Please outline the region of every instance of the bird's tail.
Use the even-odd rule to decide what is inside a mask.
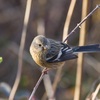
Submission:
[[[80,53],[78,52],[89,53],[96,52],[100,52],[100,44],[92,44],[94,45],[81,46],[77,46],[72,48],[74,53]]]

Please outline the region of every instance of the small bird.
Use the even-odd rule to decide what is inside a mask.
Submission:
[[[67,44],[63,42],[57,41],[52,39],[46,38],[46,37],[42,35],[39,35],[35,37],[32,42],[30,48],[30,53],[32,56],[32,57],[37,64],[41,67],[50,68],[57,68],[61,66],[66,60],[70,60],[75,59],[78,57],[77,54],[78,53],[82,52],[83,53],[89,53],[96,52],[100,52],[100,44],[95,44],[84,46],[79,46],[71,47]]]

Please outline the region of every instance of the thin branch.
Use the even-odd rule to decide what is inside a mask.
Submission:
[[[96,100],[95,99],[100,89],[100,82],[96,89],[94,93],[93,92],[92,100]]]
[[[34,88],[33,89],[33,90],[28,100],[32,100],[32,98],[33,98],[36,91],[43,78],[46,73],[47,75],[46,70],[47,72],[47,68],[44,68],[41,75]]]
[[[76,79],[76,83],[74,96],[74,100],[81,100],[81,91],[82,79],[83,65],[84,56],[83,53],[79,53],[78,55],[77,66]],[[86,30],[86,21],[84,24],[83,22],[88,18],[84,16],[88,15],[87,14],[88,5],[88,1],[86,0],[84,0],[82,6],[82,20],[84,17],[84,20],[80,22],[83,23],[81,28],[80,31],[80,36],[79,45],[84,45],[85,44]]]
[[[27,0],[26,8],[24,20],[24,23],[23,27],[21,40],[20,45],[19,51],[18,62],[18,69],[16,77],[15,82],[13,86],[12,90],[9,97],[9,100],[13,100],[16,92],[21,78],[22,67],[23,59],[22,61],[23,55],[23,53],[25,42],[27,29],[29,18],[31,8],[32,0]]]
[[[52,85],[49,74],[48,74],[43,77],[45,89],[46,89],[46,93],[48,98],[48,100],[56,100],[54,96],[54,91],[52,87]]]
[[[56,74],[53,85],[54,92],[55,94],[56,89],[58,84],[61,79],[61,74],[63,65],[61,66],[60,67],[57,71]]]
[[[87,97],[86,96],[86,100],[95,100],[100,89],[100,76],[93,84],[89,93]]]
[[[71,0],[71,3],[69,8],[68,13],[66,17],[66,19],[63,32],[63,39],[62,39],[63,41],[66,36],[67,38],[68,31],[69,29],[69,25],[71,21],[72,16],[74,9],[76,1],[77,0]],[[54,91],[55,92],[58,84],[61,78],[61,74],[62,68],[64,66],[60,67],[57,71],[54,81],[53,85]]]
[[[74,33],[77,28],[81,28],[80,27],[82,24],[83,23],[87,20],[87,18],[91,16],[99,7],[100,9],[100,5],[97,5],[85,18],[79,23],[78,23],[76,27],[72,30],[64,41],[65,43],[67,39]]]
[[[63,40],[62,38],[63,42],[68,35],[68,32],[71,20],[74,9],[76,2],[76,0],[72,0],[70,4],[68,12],[65,23],[63,31]]]

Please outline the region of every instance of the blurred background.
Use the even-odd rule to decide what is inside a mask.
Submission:
[[[41,74],[41,72],[39,68],[32,59],[29,53],[29,48],[32,41],[35,36],[37,36],[38,32],[38,25],[40,25],[44,24],[45,28],[45,33],[46,37],[61,41],[62,41],[63,30],[65,21],[70,3],[70,0],[33,0],[32,2],[32,6],[30,15],[29,20],[27,34],[26,38],[25,45],[23,60],[23,65],[21,79],[15,98],[17,99],[15,100],[22,100],[21,98],[25,98],[23,100],[27,100],[27,99],[32,91],[38,79]],[[0,0],[0,57],[3,57],[3,61],[0,65],[0,98],[8,98],[9,96],[10,90],[14,83],[18,67],[18,51],[19,49],[22,32],[23,23],[26,6],[26,0]],[[77,63],[76,65],[77,58],[76,60],[67,61],[65,65],[62,70],[62,77],[59,83],[58,84],[55,96],[57,100],[73,100],[75,86],[76,72]],[[82,85],[82,100],[84,100],[90,91],[91,88],[93,83],[100,75],[100,53],[94,53],[92,54],[85,54],[84,61]],[[86,37],[86,44],[93,44],[100,43],[100,9],[98,9],[92,16],[88,18],[86,32],[87,30]],[[82,0],[77,0],[77,2],[75,6],[74,12],[72,16],[69,32],[81,21],[82,4]],[[69,45],[74,46],[78,45],[79,43],[79,29],[77,29],[73,35],[69,38],[68,43]],[[34,100],[43,100],[40,98],[42,98],[45,92],[43,81],[38,88],[36,92]],[[100,0],[89,0],[88,11],[89,12],[93,9],[94,9],[97,4],[100,4]],[[52,70],[49,72],[52,83],[56,72],[56,70]]]

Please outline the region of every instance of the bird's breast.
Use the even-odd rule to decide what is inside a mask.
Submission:
[[[44,67],[45,63],[45,58],[43,54],[39,53],[33,53],[33,55],[32,56],[34,60],[39,66]]]

